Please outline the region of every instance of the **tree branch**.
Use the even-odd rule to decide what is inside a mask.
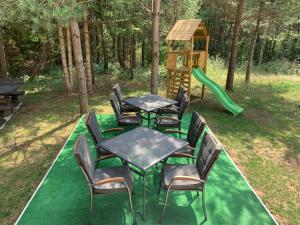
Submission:
[[[139,0],[136,0],[140,5],[147,13],[151,14],[153,11],[150,9]]]

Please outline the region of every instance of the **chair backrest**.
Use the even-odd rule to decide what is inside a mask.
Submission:
[[[75,144],[74,149],[74,155],[85,176],[90,184],[93,183],[93,180],[95,168],[93,159],[90,151],[87,145],[86,140],[84,136],[80,135]]]
[[[121,92],[121,89],[119,83],[118,83],[114,85],[113,88],[115,94],[120,105],[122,104],[122,100],[123,100]]]
[[[198,141],[200,136],[205,128],[206,122],[204,118],[196,112],[193,112],[192,114],[190,123],[189,128],[187,134],[187,141],[188,141],[190,146],[193,147],[195,147]]]
[[[183,99],[185,92],[184,86],[182,85],[180,85],[178,89],[177,95],[175,101],[176,99],[177,103],[176,106],[180,106],[181,102]]]
[[[180,104],[178,112],[178,119],[181,120],[186,109],[189,103],[189,98],[185,93]]]
[[[200,148],[197,158],[196,167],[197,165],[198,172],[201,178],[201,179],[206,180],[209,172],[215,162],[218,158],[221,151],[221,146],[218,142],[214,137],[212,133],[208,132],[205,132]]]
[[[92,137],[95,144],[99,144],[103,139],[101,129],[99,124],[98,123],[95,112],[91,112],[87,114],[85,120],[86,127],[87,127]]]
[[[117,119],[120,118],[121,114],[120,104],[119,103],[117,97],[115,93],[112,93],[110,96],[110,102],[114,112]]]

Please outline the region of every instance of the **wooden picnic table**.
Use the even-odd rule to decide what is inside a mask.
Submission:
[[[6,84],[4,85],[0,85],[0,95],[7,95],[12,94],[17,91],[20,87],[22,85],[12,84]]]

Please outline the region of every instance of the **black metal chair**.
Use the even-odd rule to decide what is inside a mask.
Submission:
[[[108,139],[109,138],[104,138],[102,134],[106,133],[115,132],[124,132],[124,129],[122,128],[113,128],[106,130],[102,131],[98,122],[97,119],[95,112],[91,112],[87,114],[85,118],[85,124],[88,130],[92,137],[93,141],[96,146],[97,154],[97,161],[96,159],[97,164],[96,164],[98,167],[99,161],[115,157],[115,155],[105,150],[100,147],[100,143]]]
[[[110,96],[110,100],[114,113],[116,117],[117,123],[120,126],[138,126],[142,124],[143,120],[140,114],[132,115],[127,115],[122,112],[121,111],[120,105],[118,101],[117,97],[115,93],[112,93]]]
[[[161,115],[168,114],[177,114],[181,103],[183,99],[185,92],[184,86],[182,85],[180,85],[178,89],[178,90],[175,101],[177,101],[178,102],[174,105],[166,107],[164,107],[158,110],[157,114]]]
[[[113,86],[113,90],[116,96],[119,103],[121,112],[125,113],[136,112],[134,113],[140,112],[140,109],[134,106],[128,104],[123,101],[125,99],[122,97],[120,85],[118,83]]]
[[[178,110],[177,115],[173,116],[158,115],[155,120],[156,127],[159,131],[162,128],[176,128],[180,131],[181,131],[181,121],[184,113],[187,107],[189,102],[189,98],[188,96],[184,94],[184,95]],[[180,132],[180,137],[181,137],[181,133]]]
[[[204,118],[196,112],[193,112],[191,118],[189,126],[188,131],[187,133],[177,130],[167,129],[164,131],[165,133],[182,134],[186,135],[186,140],[189,144],[190,145],[178,151],[171,155],[171,157],[187,157],[188,160],[190,156],[194,156],[195,150],[195,148],[199,139],[199,138],[203,132],[206,125],[206,122]]]
[[[93,209],[93,199],[94,195],[99,194],[107,194],[116,193],[127,192],[129,197],[129,203],[135,225],[136,221],[133,209],[132,200],[131,196],[133,192],[134,182],[132,175],[131,177],[130,169],[126,166],[96,169],[89,149],[87,145],[86,140],[83,136],[80,136],[77,141],[74,147],[74,155],[78,164],[80,167],[88,183],[90,192],[90,218],[91,220]]]
[[[159,221],[161,223],[166,208],[168,197],[170,191],[197,191],[197,196],[201,190],[202,194],[202,206],[205,218],[204,221],[206,221],[207,217],[205,209],[205,184],[207,180],[209,172],[216,161],[217,160],[222,148],[211,132],[206,132],[202,141],[195,165],[186,165],[178,164],[180,165],[165,164],[162,169],[160,187],[162,187],[166,193],[165,201],[164,204]]]

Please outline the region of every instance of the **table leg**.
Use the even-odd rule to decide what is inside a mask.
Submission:
[[[146,175],[144,172],[143,181],[143,220],[145,220],[146,214],[146,209],[145,205],[146,197]]]

